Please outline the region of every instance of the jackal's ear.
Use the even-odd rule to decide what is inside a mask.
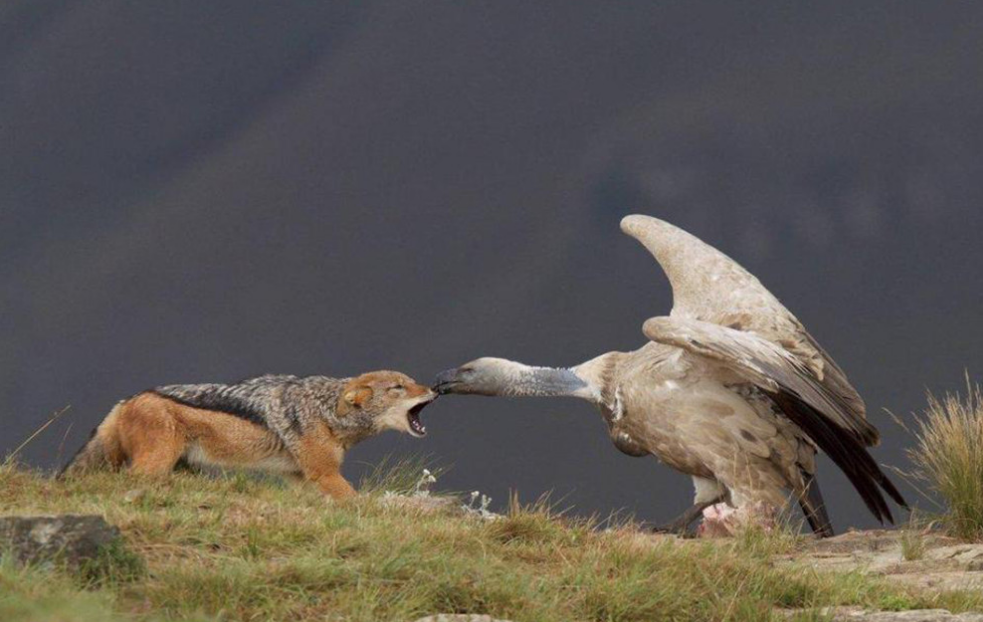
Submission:
[[[372,389],[367,386],[358,386],[347,389],[343,396],[346,403],[351,406],[356,408],[360,408],[372,397],[373,393]]]

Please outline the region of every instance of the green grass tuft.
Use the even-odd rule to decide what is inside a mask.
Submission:
[[[122,542],[117,540],[101,548],[94,559],[83,562],[77,570],[79,576],[86,584],[93,585],[112,584],[116,585],[136,581],[144,575],[146,567],[142,558],[131,550]]]
[[[733,541],[678,541],[650,536],[627,525],[604,528],[596,521],[561,515],[545,500],[525,506],[513,498],[506,516],[491,521],[444,506],[395,502],[381,492],[366,493],[345,504],[332,503],[311,488],[282,486],[258,479],[177,474],[164,480],[143,479],[124,473],[95,473],[61,482],[13,466],[0,468],[0,506],[16,514],[99,513],[121,528],[127,549],[143,561],[138,564],[118,550],[101,562],[98,581],[64,569],[18,568],[8,560],[0,564],[0,619],[5,622],[207,620],[239,621],[278,620],[412,620],[435,613],[475,613],[523,622],[626,622],[639,620],[714,621],[780,620],[777,610],[847,605],[881,608],[941,607],[959,611],[983,607],[983,595],[970,593],[921,593],[888,584],[861,572],[823,574],[806,567],[775,563],[774,557],[796,545],[783,533],[749,533]],[[412,481],[419,477],[419,463],[399,480],[383,476],[378,481]],[[806,613],[800,619],[819,619]]]

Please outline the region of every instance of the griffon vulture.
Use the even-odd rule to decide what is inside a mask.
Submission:
[[[789,491],[800,504],[811,529],[821,537],[834,534],[816,479],[816,450],[823,450],[847,476],[871,512],[879,521],[894,521],[883,493],[906,508],[904,499],[866,449],[878,442],[878,432],[865,418],[865,404],[844,373],[803,326],[755,277],[727,256],[683,230],[650,216],[634,215],[622,219],[621,230],[640,241],[663,268],[671,284],[674,301],[670,316],[648,319],[642,329],[649,342],[633,352],[610,352],[571,368],[534,367],[503,359],[482,358],[439,374],[434,387],[441,393],[499,396],[573,396],[598,405],[617,449],[631,456],[652,456],[693,478],[695,489],[694,505],[667,528],[682,532],[711,505],[722,504],[707,513],[735,520],[758,520],[786,505]]]

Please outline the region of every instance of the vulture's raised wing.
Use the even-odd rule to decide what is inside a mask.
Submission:
[[[692,319],[755,333],[762,338],[778,345],[796,358],[841,406],[856,418],[865,418],[865,404],[844,373],[790,311],[753,276],[731,258],[692,235],[664,221],[644,215],[631,215],[621,221],[622,230],[641,242],[663,268],[672,286],[674,300],[671,314],[673,318]],[[876,444],[878,437],[877,431],[870,427],[871,432],[865,435],[865,442]]]
[[[769,395],[779,409],[843,470],[874,514],[881,520],[893,520],[882,493],[881,489],[901,505],[905,505],[904,499],[882,472],[865,447],[877,432],[865,419],[843,405],[800,359],[778,345],[755,334],[697,320],[672,317],[657,317],[644,322],[643,333],[653,341],[678,347],[698,356],[712,361],[722,368],[756,386]]]

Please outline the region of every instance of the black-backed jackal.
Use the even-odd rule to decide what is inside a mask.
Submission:
[[[192,465],[248,468],[276,472],[312,481],[325,493],[340,500],[356,493],[340,472],[345,451],[357,442],[391,428],[420,438],[427,433],[418,416],[424,407],[436,398],[436,394],[400,372],[378,371],[344,379],[267,375],[232,384],[167,385],[143,392],[117,404],[62,472],[62,476],[96,468],[119,468],[127,464],[136,473],[155,475],[170,473],[181,460]]]

